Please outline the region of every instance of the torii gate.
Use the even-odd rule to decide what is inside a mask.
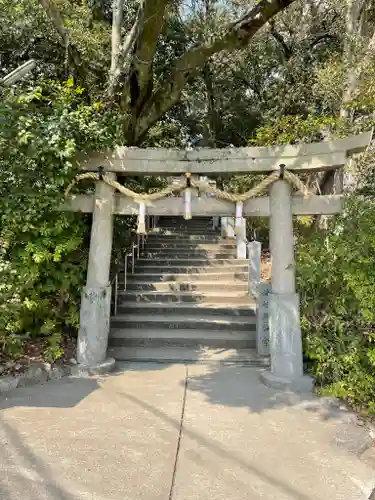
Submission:
[[[262,196],[244,201],[241,216],[270,216],[270,244],[272,263],[272,291],[269,296],[269,317],[271,369],[262,373],[262,379],[268,385],[275,387],[291,387],[296,390],[312,389],[312,379],[303,375],[302,343],[300,326],[299,299],[295,286],[295,269],[293,235],[293,215],[338,214],[342,209],[342,199],[341,195],[303,197],[299,194],[292,194],[290,183],[279,177],[270,187],[268,196]],[[97,172],[100,167],[108,179],[115,180],[117,175],[162,175],[175,176],[187,173],[208,175],[221,174],[269,174],[280,170],[281,165],[294,174],[342,168],[350,155],[363,151],[371,141],[372,131],[341,140],[299,145],[221,149],[202,149],[185,151],[166,149],[145,149],[117,147],[114,151],[87,156],[81,163],[83,172]],[[115,188],[100,180],[96,185],[95,195],[78,195],[69,197],[61,209],[80,212],[93,213],[87,280],[82,296],[77,351],[77,360],[81,366],[93,372],[112,363],[106,359],[109,330],[111,293],[109,279],[112,245],[113,215],[139,215],[141,205],[131,198],[115,193]],[[232,202],[206,197],[191,198],[191,217],[197,215],[231,217],[236,216],[236,207]],[[168,197],[149,202],[147,206],[147,215],[185,215],[184,199],[177,197]]]

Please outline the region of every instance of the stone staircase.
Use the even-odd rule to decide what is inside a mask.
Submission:
[[[235,240],[222,238],[219,231],[212,229],[212,218],[197,217],[187,222],[181,217],[161,217],[157,228],[149,235],[144,249],[136,264],[134,274],[127,273],[127,290],[123,292],[124,274],[120,275],[117,315],[112,318],[109,342],[109,354],[119,360],[168,361],[183,362],[214,361],[264,364],[255,356],[255,301],[248,296],[248,261],[236,259]]]

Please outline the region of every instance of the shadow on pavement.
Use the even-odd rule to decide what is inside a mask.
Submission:
[[[200,392],[206,396],[208,401],[215,404],[233,407],[246,407],[252,412],[261,413],[270,409],[300,405],[306,412],[317,413],[322,420],[342,418],[343,410],[329,402],[329,398],[319,398],[314,394],[306,393],[302,394],[290,391],[276,390],[266,387],[260,380],[260,374],[264,368],[238,364],[237,356],[233,354],[232,358],[227,358],[225,363],[187,364],[189,368],[188,390]],[[164,370],[178,363],[172,362],[117,362],[115,371],[110,376],[120,375],[127,372],[148,372]],[[206,368],[200,370],[200,366]],[[185,366],[186,363],[179,363]]]
[[[0,419],[0,440],[2,451],[1,467],[2,471],[0,489],[0,500],[72,500],[73,496],[55,482],[47,464],[38,457],[24,441],[18,432],[3,419]],[[17,484],[15,490],[11,485]],[[14,467],[14,462],[17,462],[17,468]],[[17,490],[17,496],[14,495]]]
[[[55,408],[70,408],[75,406],[100,387],[98,381],[93,378],[76,378],[70,377],[58,380],[46,382],[43,386],[37,385],[23,388],[19,388],[1,395],[0,400],[0,410],[16,407]]]
[[[329,403],[328,399],[320,398],[313,394],[306,393],[302,394],[289,391],[276,390],[266,387],[260,380],[260,375],[262,368],[249,367],[236,365],[228,366],[217,364],[213,364],[200,373],[199,369],[193,367],[189,372],[188,391],[197,391],[205,395],[208,401],[214,404],[232,407],[247,408],[252,412],[261,413],[268,410],[288,406],[299,406],[312,413],[319,413],[320,419],[327,420],[342,417],[343,411]]]

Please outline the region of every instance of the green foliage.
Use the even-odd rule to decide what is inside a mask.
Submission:
[[[374,388],[375,384],[375,272],[375,238],[373,229],[375,221],[374,202],[356,197],[347,201],[345,211],[342,215],[331,221],[331,226],[327,232],[320,231],[300,239],[298,247],[298,287],[301,298],[302,325],[304,336],[305,353],[311,363],[311,368],[324,394],[330,394],[343,399],[356,408],[375,414]]]
[[[100,102],[89,106],[84,102],[83,89],[75,87],[70,79],[65,83],[46,82],[21,93],[8,90],[0,104],[0,281],[0,348],[10,355],[14,356],[21,353],[22,342],[30,338],[45,337],[48,347],[48,357],[52,360],[61,355],[60,340],[63,331],[76,329],[78,325],[78,310],[80,290],[84,282],[87,256],[86,246],[88,226],[83,215],[56,211],[63,200],[64,189],[78,170],[72,157],[84,147],[99,148],[112,143],[117,121],[102,111]]]
[[[37,67],[29,79],[35,76],[45,78],[66,79],[73,69],[70,61],[68,61],[66,51],[64,46],[38,0],[0,0],[0,52],[1,60],[0,77],[2,72],[6,73],[29,58],[33,58],[38,62]],[[70,41],[79,51],[82,61],[82,68],[81,81],[95,96],[105,80],[107,63],[110,58],[110,26],[102,20],[94,20],[91,7],[85,2],[73,2],[66,0],[58,0],[53,2],[59,10],[69,31]]]
[[[328,137],[347,133],[347,127],[345,123],[334,117],[330,116],[311,115],[306,117],[301,115],[288,115],[276,117],[257,129],[253,138],[248,142],[261,146],[268,146],[280,144],[289,144],[308,143],[321,141]]]

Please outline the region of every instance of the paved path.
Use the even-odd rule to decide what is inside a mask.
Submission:
[[[338,419],[334,410],[317,403],[313,397],[305,398],[270,390],[258,382],[258,370],[248,367],[211,365],[205,366],[132,364],[123,366],[121,372],[95,379],[66,379],[16,391],[0,396],[0,500],[245,500],[365,500],[375,486],[375,470],[337,445],[337,440],[345,430],[355,437],[359,429]]]

